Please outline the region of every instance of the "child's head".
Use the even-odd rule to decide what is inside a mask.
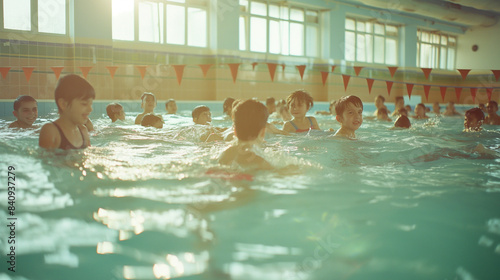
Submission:
[[[276,105],[275,98],[271,97],[270,97],[266,99],[266,106],[268,110],[269,114],[271,114],[275,112],[276,112]]]
[[[363,104],[359,97],[352,95],[348,96],[345,96],[338,100],[337,105],[336,103],[335,109],[337,114],[335,119],[341,124],[342,128],[348,129],[354,131],[358,129],[361,125],[363,120],[362,116],[363,108]]]
[[[405,105],[405,110],[406,108],[408,114],[409,113],[411,112],[411,106],[409,105]]]
[[[108,117],[114,122],[119,119],[120,120],[125,120],[125,114],[122,105],[121,105],[118,103],[111,103],[107,105],[106,110]]]
[[[375,104],[376,108],[378,108],[382,106],[383,104],[384,106],[385,98],[383,96],[379,95],[375,98]]]
[[[386,108],[379,108],[377,111],[377,119],[380,120],[387,120],[389,119],[388,114],[388,112]]]
[[[395,101],[395,108],[398,109],[400,108],[404,108],[404,98],[401,96],[396,96]]]
[[[313,104],[313,99],[309,93],[308,93],[304,90],[298,90],[290,94],[287,98],[287,106],[291,114],[295,117],[304,117],[307,111],[312,108]]]
[[[455,110],[454,102],[449,102],[447,106],[447,109],[453,111]]]
[[[20,127],[31,127],[36,120],[38,115],[37,101],[33,97],[26,95],[21,95],[14,101],[13,108],[14,109],[13,114],[16,118],[18,123],[19,123]]]
[[[163,121],[160,116],[156,115],[152,113],[148,113],[142,118],[141,125],[145,127],[152,127],[159,128],[163,128]]]
[[[224,113],[231,117],[232,113],[233,103],[235,100],[234,98],[229,97],[225,99],[223,105],[223,113]]]
[[[71,115],[72,121],[79,124],[84,124],[88,121],[88,117],[92,110],[92,103],[95,98],[95,93],[94,89],[86,79],[74,74],[69,74],[59,79],[58,83],[55,89],[55,99],[60,115],[67,114]]]
[[[235,136],[241,141],[249,141],[264,137],[269,113],[266,107],[261,103],[255,100],[250,99],[239,103],[234,109],[234,124]]]
[[[411,125],[410,121],[408,117],[404,115],[400,115],[397,119],[394,124],[394,127],[403,128],[410,128],[411,126]]]
[[[141,97],[142,102],[141,105],[141,109],[142,107],[145,112],[153,112],[157,104],[156,98],[154,94],[150,92],[144,92]]]
[[[176,101],[174,99],[170,99],[165,103],[165,107],[168,114],[176,114],[177,110],[177,108]]]
[[[470,130],[475,131],[480,130],[480,128],[485,118],[484,114],[480,108],[473,108],[471,109],[470,109],[465,112],[464,123],[464,127],[466,130]]]
[[[279,115],[282,119],[284,121],[288,121],[292,120],[292,117],[289,111],[287,106],[285,105],[280,105],[278,111]]]
[[[406,108],[401,108],[398,110],[398,114],[401,115],[408,116],[408,112]]]
[[[487,113],[489,114],[493,114],[497,112],[498,110],[498,103],[495,101],[489,101],[486,106]]]
[[[211,121],[211,115],[209,107],[208,107],[204,105],[200,105],[200,106],[195,107],[192,112],[192,116],[194,124],[208,125]]]
[[[426,106],[422,103],[418,103],[420,104],[417,104],[414,111],[416,116],[419,117],[424,117],[426,113]]]

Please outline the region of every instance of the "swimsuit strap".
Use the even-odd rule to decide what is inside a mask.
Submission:
[[[76,147],[67,139],[62,130],[55,122],[52,122],[52,124],[54,124],[60,133],[61,141],[59,148],[62,149],[81,149],[86,147],[85,139],[81,130],[79,126],[78,127],[79,130],[83,141],[82,140],[82,144],[80,147]]]
[[[291,122],[290,120],[291,125],[297,130],[299,130],[299,129],[292,120]]]
[[[307,117],[308,121],[309,120],[311,126],[310,126],[312,130],[313,126],[313,123],[311,117]]]

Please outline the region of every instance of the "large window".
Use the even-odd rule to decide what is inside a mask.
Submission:
[[[345,25],[345,59],[349,61],[354,61],[372,63],[377,63],[391,65],[398,65],[398,41],[399,37],[398,32],[398,26],[394,25],[381,23],[370,20],[346,18]]]
[[[66,19],[67,11],[66,0],[3,0],[3,29],[58,34],[66,34]]]
[[[113,26],[112,31],[112,37],[116,40],[140,41],[147,42],[194,46],[199,47],[207,47],[208,43],[208,19],[207,17],[209,0],[112,0],[112,21]]]
[[[438,32],[426,31],[419,29],[417,33],[418,40],[417,41],[417,67],[434,68],[447,69],[451,70],[455,69],[455,60],[457,41],[456,37]]]
[[[240,6],[239,31],[239,50],[247,51],[287,55],[316,57],[319,55],[320,38],[319,11],[292,6],[284,2],[268,3],[263,1],[239,0]]]

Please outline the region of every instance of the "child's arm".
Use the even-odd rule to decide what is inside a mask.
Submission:
[[[283,130],[281,130],[277,128],[272,124],[271,123],[267,123],[266,127],[267,131],[274,134],[278,134],[289,135],[289,132],[287,132]]]
[[[83,137],[85,143],[89,143],[88,144],[87,146],[91,146],[90,140],[89,131],[86,125],[79,125],[79,127],[82,133]]]
[[[290,133],[290,132],[294,132],[296,131],[292,124],[291,125],[290,121],[287,121],[283,127],[283,131]]]
[[[313,129],[320,130],[320,128],[317,121],[315,117],[310,117],[312,121],[313,127]]]
[[[48,123],[43,126],[40,132],[39,139],[39,146],[46,149],[55,149],[59,147],[61,140],[59,132],[53,123]]]
[[[86,123],[83,125],[87,128],[88,132],[94,131],[94,127],[93,124],[89,118]]]
[[[142,118],[143,118],[143,114],[139,114],[136,118],[135,120],[135,124],[141,124]]]

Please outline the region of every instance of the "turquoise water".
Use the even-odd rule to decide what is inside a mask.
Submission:
[[[411,130],[389,130],[392,124],[366,120],[357,133],[359,140],[353,141],[327,138],[331,134],[320,132],[292,136],[268,135],[261,153],[280,170],[260,172],[234,178],[237,169],[225,174],[215,159],[228,143],[201,143],[196,136],[203,128],[192,128],[188,110],[179,116],[165,117],[166,122],[162,131],[132,125],[135,114],[128,115],[126,122],[112,125],[105,118],[94,120],[96,131],[91,135],[92,147],[85,150],[52,153],[37,148],[38,134],[34,131],[16,132],[2,127],[0,145],[2,184],[6,185],[8,165],[15,167],[16,185],[16,273],[10,273],[4,260],[1,279],[213,279],[498,279],[500,272],[500,161],[499,155],[482,155],[471,151],[479,143],[500,152],[500,127],[484,126],[485,132],[463,133],[463,118],[433,118],[428,121],[414,121]],[[0,193],[2,232],[2,261],[7,253],[7,193],[3,187]],[[317,116],[321,129],[340,128],[331,116]],[[215,126],[231,125],[219,112],[213,112]]]

